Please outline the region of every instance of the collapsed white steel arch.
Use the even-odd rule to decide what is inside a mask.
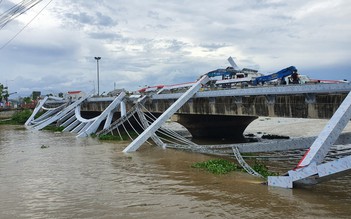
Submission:
[[[61,106],[51,109],[46,108],[47,112],[46,112],[38,118],[34,119],[38,112],[43,108],[46,101],[50,99],[62,101],[64,99],[59,99],[50,97],[46,97],[42,100],[39,101],[30,118],[26,121],[25,126],[37,130],[43,129],[45,127],[55,122],[56,122],[59,127],[64,127],[63,131],[68,132],[77,133],[77,137],[85,137],[96,132],[100,125],[102,121],[106,120],[105,121],[104,127],[109,127],[111,123],[113,115],[117,110],[117,108],[123,101],[125,96],[125,92],[121,92],[103,112],[98,116],[94,118],[89,119],[85,119],[81,117],[80,112],[80,107],[83,102],[88,99],[90,95],[81,98],[71,103],[70,101],[64,102]]]
[[[235,155],[241,165],[250,173],[257,176],[259,175],[247,165],[240,153],[247,152],[262,152],[277,151],[307,148],[307,144],[313,142],[311,147],[303,157],[295,169],[291,170],[285,176],[272,176],[268,177],[268,185],[286,188],[293,188],[295,183],[312,184],[318,183],[319,179],[325,179],[336,174],[343,173],[351,170],[351,155],[331,161],[323,163],[324,159],[331,147],[338,140],[350,143],[350,137],[343,138],[340,134],[351,118],[351,92],[349,93],[324,129],[316,139],[303,139],[291,141],[262,144],[255,147],[251,147],[236,145],[202,146],[198,145],[171,131],[161,127],[185,102],[195,95],[202,85],[208,82],[208,77],[204,76],[190,87],[187,92],[181,95],[178,100],[174,103],[158,118],[153,117],[151,113],[147,114],[142,111],[147,111],[141,103],[147,97],[145,96],[139,99],[134,107],[127,113],[125,111],[125,106],[123,101],[126,94],[122,91],[103,112],[97,117],[90,119],[85,119],[80,116],[80,105],[89,97],[87,96],[72,103],[67,102],[58,107],[50,109],[46,108],[47,112],[35,120],[35,116],[44,105],[47,100],[52,97],[47,97],[40,101],[30,117],[24,125],[39,130],[55,122],[60,126],[64,127],[64,131],[68,131],[77,133],[77,137],[84,137],[96,132],[102,121],[106,120],[102,130],[96,134],[105,134],[116,129],[120,136],[119,128],[123,127],[129,137],[133,140],[124,150],[124,152],[131,152],[136,150],[145,142],[150,138],[158,145],[163,147],[180,148],[204,153],[208,153],[221,155],[219,149],[224,148],[231,150],[231,155]],[[130,126],[132,126],[129,119],[133,117],[138,122],[140,127],[144,130],[136,139],[132,139],[124,125],[127,121]],[[111,124],[113,114],[116,112],[119,105],[121,106],[121,117],[115,122]],[[155,134],[158,132],[165,136],[172,139],[171,144],[164,143],[166,139]],[[136,119],[135,114],[137,114],[140,122]]]

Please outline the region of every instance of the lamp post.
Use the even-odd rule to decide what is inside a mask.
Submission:
[[[100,57],[95,57],[95,59],[97,62],[97,93],[99,97],[99,60],[102,58]]]

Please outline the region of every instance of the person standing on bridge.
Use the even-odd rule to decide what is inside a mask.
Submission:
[[[297,72],[295,70],[291,76],[292,78],[292,84],[299,84],[300,83],[299,78],[299,76]]]

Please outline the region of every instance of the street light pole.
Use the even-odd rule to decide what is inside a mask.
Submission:
[[[100,57],[95,57],[95,59],[97,62],[97,93],[99,97],[99,60],[102,58]]]

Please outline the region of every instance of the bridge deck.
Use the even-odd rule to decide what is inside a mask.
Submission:
[[[274,86],[252,87],[248,88],[238,89],[231,89],[211,90],[199,92],[193,96],[196,98],[217,97],[234,96],[244,96],[267,95],[282,95],[303,94],[307,94],[312,93],[316,94],[321,93],[336,93],[347,92],[351,91],[351,83],[341,83],[337,84],[310,84],[296,85]],[[152,99],[176,99],[181,96],[181,93],[170,93],[168,94],[158,94],[152,95]]]

